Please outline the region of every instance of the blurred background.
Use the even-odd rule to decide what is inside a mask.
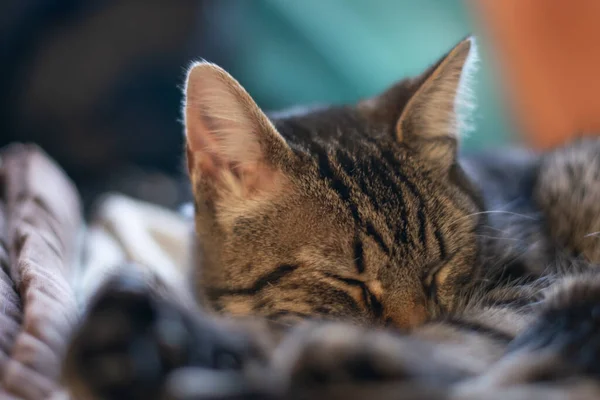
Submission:
[[[187,197],[182,156],[183,134],[180,118],[181,90],[186,68],[192,60],[203,58],[221,65],[235,76],[265,110],[274,110],[300,103],[339,103],[352,102],[382,90],[395,81],[420,72],[470,32],[478,33],[465,2],[458,0],[208,0],[97,0],[7,0],[0,5],[0,48],[3,54],[0,69],[0,146],[15,141],[36,142],[60,164],[77,184],[87,204],[98,194],[113,189],[172,208]],[[481,67],[477,77],[477,130],[463,142],[466,150],[503,146],[511,140],[511,130],[501,106],[486,45],[480,41]]]

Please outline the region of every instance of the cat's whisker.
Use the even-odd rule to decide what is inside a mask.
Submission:
[[[462,217],[455,220],[454,223],[455,223],[462,220],[466,218],[469,218],[475,216],[487,214],[506,214],[531,220],[538,220],[538,218],[527,215],[509,211],[499,210],[491,210],[489,211],[484,211],[468,214]]]
[[[508,240],[517,241],[520,239],[516,238],[505,237],[486,235],[477,234],[474,236],[487,239]]]
[[[482,224],[484,225],[480,225],[485,229],[489,229],[500,233],[506,234],[507,232],[508,231],[489,225]]]
[[[584,238],[593,237],[600,238],[600,231],[595,232],[589,233],[584,236]]]

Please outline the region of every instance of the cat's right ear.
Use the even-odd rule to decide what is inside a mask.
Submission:
[[[470,117],[471,109],[474,104],[470,95],[471,91],[470,85],[477,58],[474,38],[470,37],[458,43],[455,47],[419,76],[401,81],[379,96],[364,101],[358,104],[359,109],[370,119],[387,126],[396,139],[414,151],[431,170],[447,172],[455,162],[459,138],[468,126],[467,121]]]
[[[202,197],[220,196],[234,196],[244,198],[250,198],[259,193],[272,190],[280,184],[282,179],[281,166],[290,155],[291,151],[268,118],[238,82],[221,68],[211,63],[203,62],[192,65],[187,76],[185,91],[185,107],[184,111],[188,168],[194,190],[203,190]]]

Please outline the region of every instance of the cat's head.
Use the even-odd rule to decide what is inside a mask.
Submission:
[[[473,280],[479,205],[478,197],[456,161],[461,119],[458,112],[474,51],[473,39],[466,39],[418,77],[401,81],[382,94],[350,106],[328,108],[270,118],[262,112],[242,86],[221,68],[209,63],[194,64],[187,75],[185,114],[187,161],[195,199],[196,230],[202,254],[197,287],[217,310],[237,315],[257,314],[271,318],[317,316],[351,319],[358,322],[390,324],[405,328],[420,324],[427,318],[454,307],[459,293]]]

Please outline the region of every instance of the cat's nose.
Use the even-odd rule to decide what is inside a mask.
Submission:
[[[406,307],[399,307],[385,314],[385,319],[386,325],[405,330],[409,330],[423,324],[427,319],[427,310],[424,305],[417,303],[411,304]]]

